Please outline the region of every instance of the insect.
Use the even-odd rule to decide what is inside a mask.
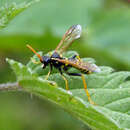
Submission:
[[[69,90],[68,83],[68,82],[63,73],[63,72],[71,76],[79,76],[81,77],[83,81],[84,89],[88,98],[88,99],[91,104],[95,104],[94,103],[91,99],[89,92],[87,88],[87,84],[86,83],[84,74],[89,74],[93,72],[100,72],[100,68],[95,65],[96,64],[91,64],[87,62],[83,62],[80,58],[79,55],[75,55],[69,58],[63,57],[62,55],[65,50],[77,39],[80,38],[81,33],[82,29],[81,25],[77,24],[70,27],[63,36],[60,42],[52,54],[48,55],[50,56],[46,55],[42,56],[35,51],[30,45],[27,45],[27,46],[32,52],[36,54],[43,66],[43,70],[47,66],[49,65],[50,66],[50,70],[47,75],[46,79],[48,78],[50,74],[53,69],[53,67],[59,70],[60,73],[65,82],[66,88],[66,90]],[[82,73],[72,73],[68,72],[69,68],[71,68],[72,67],[78,69]]]

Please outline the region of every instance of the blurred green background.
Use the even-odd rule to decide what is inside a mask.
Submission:
[[[75,24],[81,24],[83,28],[83,31],[81,39],[76,41],[69,49],[75,50],[79,53],[81,57],[90,57],[95,58],[98,65],[107,65],[112,67],[116,70],[130,70],[130,17],[129,0],[79,0],[81,1],[73,0],[67,0],[63,1],[59,0],[42,0],[39,2],[34,4],[30,7],[18,15],[4,28],[0,30],[0,83],[12,82],[16,80],[15,76],[14,74],[5,61],[5,58],[8,57],[16,60],[26,64],[32,55],[32,53],[26,48],[26,44],[30,44],[35,48],[44,52],[45,53],[55,48],[60,40],[62,36],[69,27]],[[83,123],[70,116],[69,114],[55,105],[45,100],[40,99],[27,93],[17,92],[0,92],[0,130],[55,130],[59,129],[66,130],[70,129],[79,130],[84,130],[89,129]],[[25,2],[24,0],[0,0],[0,13],[2,13],[2,7],[8,7],[14,2],[19,5]],[[26,2],[30,2],[33,0],[26,0]],[[2,20],[0,14],[0,22]]]

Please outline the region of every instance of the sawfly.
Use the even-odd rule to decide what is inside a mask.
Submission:
[[[61,40],[55,50],[51,54],[42,56],[35,51],[30,45],[27,45],[28,48],[34,53],[35,53],[40,60],[40,64],[41,62],[43,66],[42,66],[44,70],[49,64],[50,68],[50,71],[49,71],[47,76],[46,79],[48,78],[50,74],[53,69],[54,68],[58,69],[61,75],[65,82],[66,88],[66,90],[69,90],[68,82],[64,75],[64,73],[65,73],[71,76],[80,76],[82,79],[84,87],[84,89],[88,98],[88,100],[91,104],[95,104],[94,103],[91,99],[90,95],[87,88],[87,84],[86,83],[84,74],[91,74],[93,72],[100,72],[100,68],[94,64],[89,63],[87,62],[83,62],[82,59],[80,59],[79,55],[73,55],[72,57],[68,58],[62,56],[63,52],[65,52],[68,47],[77,39],[80,38],[81,32],[82,32],[82,28],[81,25],[77,24],[70,27],[63,36]],[[80,71],[80,73],[72,73],[68,72],[69,68],[70,68],[72,67]]]

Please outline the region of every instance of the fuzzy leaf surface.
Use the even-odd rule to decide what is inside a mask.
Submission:
[[[129,123],[130,119],[130,82],[125,80],[130,76],[130,72],[113,72],[113,69],[109,67],[102,66],[100,67],[102,71],[98,74],[94,73],[89,75],[85,75],[86,81],[88,85],[89,91],[91,95],[92,100],[99,105],[91,105],[88,101],[88,99],[84,91],[82,81],[80,77],[72,77],[65,75],[69,83],[70,93],[68,93],[65,89],[65,85],[64,81],[60,75],[56,70],[51,74],[48,80],[45,80],[45,77],[49,68],[45,69],[46,70],[41,69],[41,64],[39,65],[35,65],[30,61],[26,66],[21,64],[21,63],[8,59],[7,60],[13,69],[16,74],[19,83],[24,89],[24,90],[35,94],[39,96],[57,104],[73,115],[77,118],[81,120],[91,128],[96,129],[106,129],[111,130],[109,129],[116,130],[125,129],[125,128],[129,129],[130,127]],[[78,71],[74,69],[73,69],[70,71]],[[38,60],[36,56],[34,56],[35,59]],[[88,58],[89,63],[91,58]],[[93,63],[94,61],[95,60],[90,61]],[[86,60],[87,62],[87,57]]]

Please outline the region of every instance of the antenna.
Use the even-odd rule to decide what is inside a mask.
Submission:
[[[27,44],[26,46],[35,54],[37,55],[37,57],[41,60],[39,61],[43,61],[43,60],[42,56],[35,51],[31,46]]]

